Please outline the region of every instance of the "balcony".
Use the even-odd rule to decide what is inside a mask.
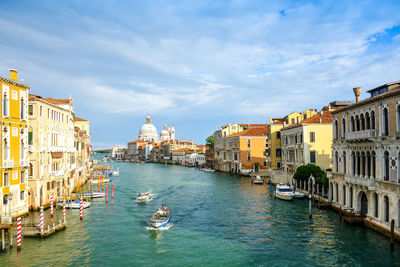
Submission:
[[[21,159],[20,161],[20,165],[23,166],[29,166],[29,160],[27,159]]]
[[[366,130],[354,132],[346,133],[345,135],[345,139],[349,141],[363,140],[367,140],[374,139],[375,137],[375,129],[369,129],[371,130]]]
[[[4,160],[3,163],[3,168],[13,168],[14,164],[13,160]]]
[[[61,169],[57,171],[53,171],[52,174],[54,177],[62,176],[64,173],[64,169]]]
[[[371,178],[367,178],[355,176],[350,176],[346,175],[345,178],[345,182],[356,185],[368,188],[368,190],[376,190],[376,183],[375,179]]]

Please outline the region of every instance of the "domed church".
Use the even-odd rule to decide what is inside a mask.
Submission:
[[[174,126],[170,126],[164,125],[164,126],[160,133],[160,139],[156,128],[151,122],[151,117],[148,115],[146,118],[145,124],[141,127],[139,134],[138,139],[141,140],[152,142],[158,142],[159,140],[163,141],[168,140],[174,140],[175,138],[175,130]]]

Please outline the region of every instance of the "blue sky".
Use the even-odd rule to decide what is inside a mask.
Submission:
[[[77,116],[90,120],[93,133],[92,142],[95,148],[109,147],[113,144],[124,144],[136,138],[148,112],[152,117],[153,123],[160,131],[163,124],[175,124],[178,139],[193,139],[200,144],[221,125],[231,122],[265,123],[269,117],[281,117],[291,112],[312,108],[319,109],[333,100],[353,100],[352,87],[363,86],[362,97],[366,97],[366,91],[383,83],[400,80],[400,15],[400,1],[141,1],[4,1],[0,1],[0,75],[7,76],[9,67],[19,69],[19,77],[32,86],[31,93],[57,98],[73,97]]]

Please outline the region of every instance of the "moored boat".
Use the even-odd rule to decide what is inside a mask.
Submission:
[[[71,208],[72,206],[72,209],[80,209],[80,200],[75,200],[77,201],[69,202],[71,201],[65,202],[65,204],[66,208]],[[85,202],[84,200],[83,204],[83,208],[87,208],[90,207],[90,202]],[[58,201],[57,206],[62,207],[63,207],[63,202],[59,202]]]
[[[115,169],[112,173],[113,176],[119,176],[119,169],[118,167],[116,171]]]
[[[110,183],[111,179],[107,178],[99,179],[94,178],[92,181],[92,184],[95,184],[103,182],[104,183]]]
[[[136,201],[137,199],[137,202],[146,202],[150,200],[151,200],[151,196],[149,192],[144,192],[142,193],[138,193],[137,197]]]
[[[305,194],[295,191],[294,194],[294,198],[296,198],[303,199],[305,196]]]
[[[294,194],[291,189],[288,185],[287,185],[280,184],[276,186],[276,190],[275,195],[276,197],[283,200],[287,200],[289,201],[293,199],[294,195]]]
[[[257,176],[252,178],[252,183],[255,184],[262,184],[264,183],[264,179],[262,179],[258,174]]]
[[[155,212],[150,220],[150,223],[154,228],[158,228],[166,226],[170,219],[170,210],[164,205]]]

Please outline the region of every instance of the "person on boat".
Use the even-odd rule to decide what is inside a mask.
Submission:
[[[168,212],[166,211],[168,210],[166,204],[164,207],[164,212]]]

